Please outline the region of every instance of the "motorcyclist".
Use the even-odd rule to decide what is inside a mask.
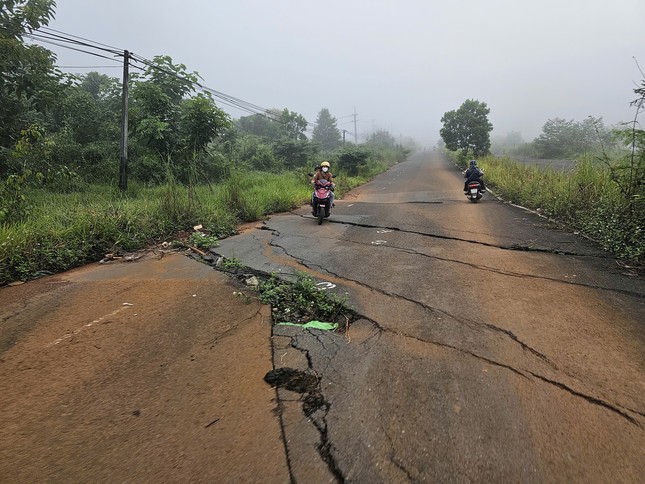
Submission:
[[[477,162],[474,159],[470,161],[469,167],[464,173],[464,177],[466,180],[464,186],[464,193],[468,194],[468,184],[475,181],[479,182],[481,187],[481,191],[484,192],[486,191],[485,185],[483,179],[484,172],[477,166]]]
[[[320,170],[316,172],[314,176],[311,181],[312,185],[317,181],[323,179],[331,183],[332,187],[330,194],[330,198],[331,206],[334,207],[334,193],[335,183],[333,183],[333,176],[330,170],[330,163],[327,161],[323,161],[320,165]],[[313,199],[314,195],[312,192],[312,207],[313,205]]]

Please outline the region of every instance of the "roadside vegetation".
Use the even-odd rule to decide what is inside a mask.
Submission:
[[[29,35],[59,35],[45,29],[55,12],[54,0],[17,0],[4,5],[0,17],[0,114],[0,285],[61,271],[114,254],[140,249],[160,241],[171,241],[191,232],[194,225],[201,225],[204,239],[185,241],[195,246],[208,244],[234,233],[238,224],[262,219],[271,213],[289,210],[309,202],[311,191],[308,174],[323,160],[330,160],[337,184],[337,197],[405,158],[410,149],[400,146],[387,131],[377,131],[361,143],[344,143],[336,120],[326,108],[321,109],[312,132],[307,132],[309,124],[303,116],[286,108],[264,109],[253,106],[250,115],[234,119],[217,106],[214,94],[198,84],[199,74],[165,56],[139,60],[143,71],[132,74],[129,83],[129,137],[127,184],[119,176],[120,155],[121,81],[96,72],[80,75],[63,74],[57,67],[55,55],[47,49],[23,39]]]
[[[550,120],[544,125],[543,133],[530,143],[524,143],[518,133],[510,133],[506,140],[500,139],[493,143],[493,150],[499,154],[478,158],[478,164],[484,169],[486,182],[502,198],[535,210],[581,233],[600,244],[603,248],[621,258],[645,262],[645,131],[639,128],[638,117],[645,106],[645,79],[634,91],[638,97],[632,103],[636,110],[633,121],[612,130],[605,128],[601,119],[589,118],[583,122],[567,121],[559,119]],[[565,170],[532,166],[523,162],[527,155],[539,159],[568,158],[572,160],[572,168]],[[447,153],[460,166],[466,168],[469,152],[451,144],[453,150]],[[488,151],[471,149],[470,153]]]
[[[233,171],[228,178],[212,184],[187,185],[173,179],[159,185],[149,186],[133,182],[125,193],[114,185],[85,183],[73,190],[62,193],[27,184],[20,189],[21,217],[0,223],[0,285],[17,280],[24,280],[61,271],[103,258],[108,253],[120,253],[137,250],[161,241],[172,241],[180,233],[200,224],[208,238],[220,239],[235,233],[238,224],[263,219],[269,214],[289,210],[307,203],[312,195],[307,170],[303,169],[273,173],[248,170]],[[406,150],[395,150],[398,155],[386,160],[370,158],[366,165],[354,177],[339,172],[337,194],[339,198],[348,190],[365,182],[378,173],[405,157]]]
[[[274,323],[285,322],[304,323],[314,320],[325,322],[335,322],[340,317],[351,313],[351,309],[348,303],[348,297],[334,294],[320,289],[313,278],[305,273],[298,273],[295,282],[286,281],[274,274],[261,282],[258,288],[261,302],[265,304],[270,304],[273,310],[272,317]]]
[[[645,189],[636,186],[639,192],[630,197],[625,183],[629,183],[628,178],[618,177],[614,168],[605,165],[592,155],[586,155],[577,160],[573,169],[567,171],[533,167],[508,159],[489,157],[482,159],[480,164],[486,173],[486,180],[502,198],[533,209],[570,227],[600,244],[604,249],[622,258],[645,261],[645,242],[644,238],[645,222]]]

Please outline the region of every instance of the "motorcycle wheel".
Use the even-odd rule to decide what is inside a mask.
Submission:
[[[324,217],[324,208],[319,205],[318,208],[318,216],[317,214],[318,221],[318,225],[321,225]]]

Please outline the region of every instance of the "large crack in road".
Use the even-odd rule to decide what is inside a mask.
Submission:
[[[346,284],[351,283],[356,284],[388,297],[399,299],[419,306],[433,315],[439,314],[465,326],[477,326],[503,334],[526,351],[541,359],[557,372],[563,371],[545,355],[519,339],[513,332],[490,323],[459,317],[439,308],[432,307],[424,303],[397,293],[386,291],[364,282],[337,273],[319,264],[312,263],[292,254],[275,240],[282,236],[303,237],[299,234],[282,234],[276,230],[266,227],[272,234],[269,245],[280,250],[287,256],[305,268],[319,271],[333,276],[337,282]],[[365,319],[376,325],[380,331],[387,331],[400,336],[438,345],[455,350],[497,366],[505,368],[527,379],[527,374],[584,399],[591,403],[597,404],[617,413],[632,423],[640,426],[641,425],[621,408],[638,415],[643,416],[643,412],[618,404],[613,404],[604,400],[574,389],[568,385],[525,368],[518,368],[483,356],[468,350],[439,341],[427,340],[408,334],[401,333],[384,327],[371,317],[366,315],[358,314],[354,317]],[[488,268],[457,260],[432,256],[413,250],[391,246],[385,246],[386,249],[400,250],[414,255],[463,264],[511,277],[533,277],[549,281],[608,291],[618,292],[643,298],[643,294],[595,285],[561,280],[554,278],[515,273]],[[349,223],[349,225],[371,228],[394,230],[390,227],[366,224]],[[434,234],[411,232],[417,235],[434,237]],[[564,372],[568,377],[577,378],[574,375]],[[496,247],[485,243],[481,245]],[[348,242],[361,244],[360,242],[350,241]]]
[[[551,448],[563,448],[589,474],[602,475],[599,462],[619,468],[617,462],[633,462],[644,423],[636,343],[641,331],[632,325],[630,315],[641,306],[645,296],[641,282],[624,273],[619,263],[596,248],[565,232],[554,232],[531,216],[517,215],[516,209],[486,203],[476,206],[420,200],[430,192],[414,167],[408,179],[390,193],[373,195],[394,208],[385,210],[378,201],[355,207],[349,202],[322,228],[302,223],[311,219],[300,211],[264,222],[260,229],[243,235],[244,244],[235,244],[222,252],[252,261],[250,273],[262,270],[292,281],[300,270],[320,281],[321,286],[337,294],[349,294],[354,308],[347,334],[327,333],[313,329],[273,327],[274,368],[293,368],[316,379],[316,385],[297,397],[282,388],[276,392],[285,448],[291,462],[292,480],[298,481],[320,463],[327,474],[314,480],[358,481],[443,480],[456,472],[467,480],[552,478],[565,475],[571,463],[560,464],[560,455],[550,456]],[[467,299],[481,292],[483,308]],[[579,450],[592,442],[593,457]],[[492,214],[491,221],[480,221],[482,213]],[[451,197],[442,191],[429,196]],[[315,447],[315,460],[306,449]]]
[[[645,293],[613,287],[607,287],[596,284],[585,283],[574,280],[563,279],[537,274],[514,272],[456,259],[437,256],[428,254],[407,248],[389,244],[381,246],[387,250],[392,250],[440,261],[463,265],[474,269],[510,277],[529,278],[604,291],[645,299]],[[475,240],[402,229],[397,227],[357,223],[339,220],[334,220],[333,223],[371,229],[385,230],[416,235],[437,239],[454,241],[478,245],[501,250],[527,252],[533,252],[563,256],[600,259],[610,261],[615,260],[607,256],[572,252],[554,248],[543,248],[518,244],[506,245],[494,244]],[[305,239],[310,239],[307,235],[296,233],[282,233],[267,226],[263,226],[262,230],[271,231],[277,238],[286,235],[293,237],[299,237]],[[345,243],[363,246],[369,246],[369,244],[352,239],[341,238],[334,239]],[[280,248],[286,252],[285,248],[272,241],[270,245]],[[319,266],[320,270],[328,270]]]
[[[335,449],[328,432],[327,416],[332,404],[324,398],[321,382],[327,368],[317,370],[308,348],[299,342],[299,338],[306,336],[312,337],[323,348],[328,359],[327,367],[334,355],[340,349],[334,337],[324,332],[305,329],[303,335],[296,335],[291,338],[290,347],[302,353],[308,362],[306,371],[283,367],[276,364],[277,350],[272,340],[273,362],[273,371],[264,378],[276,388],[277,412],[287,461],[289,468],[291,483],[297,482],[291,462],[291,454],[295,451],[290,446],[284,419],[284,405],[288,400],[282,397],[280,393],[281,388],[300,393],[301,397],[297,401],[309,423],[314,426],[319,435],[319,442],[317,446],[317,451],[320,458],[326,465],[330,474],[339,482],[345,482],[345,478],[334,456]]]
[[[404,338],[408,338],[449,349],[510,371],[524,379],[546,383],[558,389],[580,398],[589,403],[610,411],[640,428],[641,424],[627,412],[643,416],[643,412],[610,402],[575,389],[569,385],[526,368],[520,368],[482,355],[470,350],[440,341],[427,339],[386,328],[375,319],[357,313],[354,317],[370,321],[381,333],[385,332]],[[546,355],[530,346],[517,337],[512,331],[489,323],[459,317],[441,309],[433,307],[403,295],[387,291],[355,279],[348,278],[325,267],[295,256],[277,241],[280,236],[279,232],[268,228],[272,235],[269,245],[277,249],[306,269],[312,269],[333,276],[337,282],[348,284],[356,284],[389,297],[415,304],[435,316],[439,314],[464,326],[478,326],[494,332],[503,334],[526,351],[547,363],[554,371],[561,371]],[[320,434],[321,443],[319,449],[321,457],[327,464],[331,472],[341,483],[344,478],[333,455],[334,447],[329,439],[327,423],[325,417],[331,405],[324,396],[324,390],[319,386],[318,390],[327,410],[319,422],[315,418],[312,422]],[[332,354],[324,367],[317,370],[308,352],[299,347],[296,337],[292,343],[293,347],[305,351],[310,371],[325,376]],[[402,248],[388,247],[425,257],[432,257],[419,252]],[[392,454],[390,459],[409,477],[409,473]],[[492,270],[500,274],[515,277],[528,275],[510,273],[504,271]],[[553,278],[539,277],[543,279],[556,282],[571,283]],[[465,262],[450,259],[438,258],[459,263]],[[612,290],[594,285],[594,289]],[[316,337],[322,347],[326,347],[320,338]],[[339,349],[335,345],[334,354]],[[576,284],[587,287],[592,285]]]

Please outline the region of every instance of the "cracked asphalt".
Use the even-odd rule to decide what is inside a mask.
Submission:
[[[645,283],[596,246],[532,213],[488,195],[475,205],[462,196],[460,172],[437,153],[419,153],[338,201],[331,217],[318,227],[306,207],[252,225],[237,236],[223,241],[216,252],[263,273],[278,272],[288,278],[299,270],[309,273],[331,291],[347,294],[358,316],[346,335],[288,326],[275,326],[272,333],[273,369],[290,368],[317,377],[317,388],[300,393],[276,387],[277,411],[291,482],[492,482],[641,482],[645,471]]]
[[[306,206],[245,227],[239,235],[222,241],[216,252],[239,260],[255,273],[278,273],[289,280],[300,270],[311,274],[324,290],[347,294],[355,312],[348,333],[270,324],[270,310],[223,273],[183,255],[153,248],[138,261],[96,264],[0,290],[0,482],[358,482],[641,482],[645,471],[645,307],[645,282],[585,239],[557,228],[543,218],[488,195],[477,205],[464,199],[460,171],[434,153],[419,153],[338,201],[332,216],[319,227]]]

